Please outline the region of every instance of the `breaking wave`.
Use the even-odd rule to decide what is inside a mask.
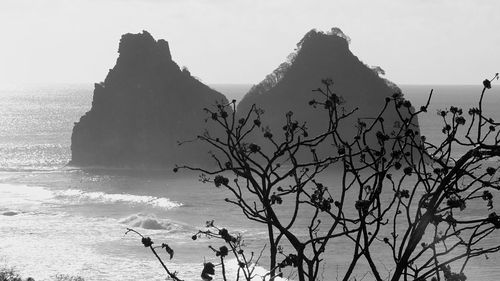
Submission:
[[[154,230],[166,230],[170,232],[179,232],[183,231],[185,227],[181,225],[165,219],[160,219],[153,215],[135,214],[130,216],[119,221],[120,223],[125,224],[131,227],[137,228],[137,227],[145,229]]]
[[[139,204],[146,204],[155,207],[166,209],[170,209],[182,206],[182,203],[175,202],[167,198],[143,195],[119,194],[110,194],[102,192],[86,192],[81,190],[75,189],[67,189],[69,190],[56,191],[55,194],[57,199],[61,199],[70,200],[78,202],[85,202],[108,203],[116,203]]]

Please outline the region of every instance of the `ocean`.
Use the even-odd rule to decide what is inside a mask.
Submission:
[[[264,245],[266,231],[262,226],[248,222],[238,210],[223,201],[227,195],[223,190],[199,182],[196,174],[174,174],[168,171],[85,170],[67,166],[71,156],[70,141],[73,124],[91,107],[93,84],[33,85],[0,89],[0,265],[13,266],[24,276],[31,276],[38,280],[53,280],[57,274],[80,276],[88,280],[164,280],[166,276],[150,251],[142,246],[139,237],[132,234],[125,235],[126,228],[131,227],[152,238],[157,244],[168,243],[175,251],[174,259],[167,260],[167,266],[179,272],[179,276],[187,280],[199,280],[204,261],[216,261],[208,245],[221,246],[219,241],[204,239],[192,240],[191,236],[199,229],[203,229],[206,221],[214,219],[216,224],[243,234],[247,247],[256,251]],[[419,120],[422,133],[432,142],[438,142],[444,137],[441,132],[442,124],[436,112],[452,105],[462,107],[466,111],[477,102],[482,86],[478,85],[407,85],[400,88],[416,108],[425,105],[429,91],[434,88],[434,94],[427,114]],[[468,272],[469,280],[494,281],[500,273],[500,253],[472,261]],[[332,280],[336,270],[343,267],[343,254],[349,254],[349,246],[338,245],[337,252],[327,252],[325,257],[328,261],[325,280]],[[485,98],[485,110],[494,120],[500,120],[500,86],[494,85]],[[211,86],[231,99],[239,99],[252,85],[231,85],[219,84]],[[230,270],[236,267],[233,261],[229,261]]]

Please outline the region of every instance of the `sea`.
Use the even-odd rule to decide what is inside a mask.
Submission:
[[[150,250],[142,246],[140,237],[134,233],[126,233],[127,228],[132,228],[144,235],[152,238],[156,245],[167,243],[175,252],[172,260],[161,250],[167,266],[185,280],[201,280],[200,275],[204,262],[219,263],[209,245],[217,248],[223,245],[219,240],[202,238],[192,241],[191,236],[201,229],[205,229],[206,221],[214,220],[216,224],[244,237],[246,247],[257,254],[265,246],[266,232],[263,226],[247,221],[239,210],[223,201],[229,195],[223,190],[200,182],[197,173],[175,174],[169,171],[102,169],[85,169],[69,166],[72,127],[82,115],[90,109],[92,101],[93,83],[83,84],[64,84],[11,86],[0,88],[0,267],[13,267],[24,277],[30,276],[38,280],[56,280],[62,276],[79,276],[87,280],[165,280],[166,275]],[[465,113],[471,107],[476,107],[482,86],[480,81],[477,85],[402,85],[403,92],[416,108],[426,104],[429,93],[434,90],[427,114],[422,115],[419,121],[422,133],[429,141],[437,143],[445,137],[441,131],[443,124],[436,112],[452,105],[463,108]],[[470,280],[494,281],[500,276],[500,252],[472,260],[466,273]],[[326,265],[322,275],[324,280],[334,280],[345,265],[346,257],[350,257],[350,245],[339,245],[325,254]],[[500,85],[495,85],[486,93],[484,107],[486,112],[495,120],[500,120]],[[252,85],[240,84],[217,84],[211,86],[231,99],[240,100]],[[265,255],[255,271],[262,276],[265,272]],[[363,275],[362,269],[352,280],[371,280],[370,275]],[[228,270],[233,272],[237,267],[236,261],[229,259]],[[500,244],[500,237],[497,231],[490,242]],[[377,263],[385,264],[384,258],[378,258]],[[387,262],[386,274],[391,270]],[[214,280],[221,280],[217,274]]]

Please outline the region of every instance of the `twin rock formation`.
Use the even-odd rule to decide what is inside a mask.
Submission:
[[[178,142],[193,139],[205,130],[217,133],[220,129],[212,122],[205,122],[207,116],[203,108],[213,106],[216,102],[223,103],[227,101],[224,95],[210,88],[191,76],[187,69],[181,69],[172,59],[168,43],[163,40],[156,41],[147,31],[139,34],[126,34],[122,36],[119,47],[119,55],[115,67],[110,70],[104,82],[95,85],[92,108],[74,125],[71,144],[72,154],[71,164],[81,166],[142,167],[164,167],[184,163],[203,165],[211,161],[207,153],[211,148],[196,141],[179,147]],[[350,52],[348,45],[349,39],[339,29],[335,28],[327,33],[312,30],[300,41],[295,52],[290,55],[289,59],[248,92],[238,105],[237,113],[245,114],[254,103],[265,111],[261,122],[277,132],[283,126],[286,112],[292,110],[297,120],[306,121],[310,134],[324,131],[326,119],[323,112],[308,105],[309,101],[315,98],[312,90],[321,86],[321,78],[333,78],[334,90],[346,99],[346,108],[360,107],[357,117],[375,117],[384,103],[384,98],[400,90],[395,85],[379,77],[378,73],[364,64]],[[392,124],[397,118],[394,113],[384,116],[388,125]],[[341,129],[347,134],[354,133],[353,124]]]

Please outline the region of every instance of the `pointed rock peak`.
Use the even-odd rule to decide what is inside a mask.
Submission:
[[[342,58],[353,56],[349,49],[349,45],[351,40],[340,28],[334,27],[329,31],[325,32],[313,29],[306,33],[298,43],[296,49],[288,55],[286,61],[281,64],[271,73],[265,77],[265,79],[258,84],[253,86],[247,94],[248,97],[257,96],[266,93],[278,84],[286,75],[292,67],[298,60],[300,64],[306,64],[315,68],[308,71],[317,72],[323,69],[333,67],[327,64],[332,64],[332,59],[337,62]],[[325,78],[319,75],[316,79]]]
[[[131,167],[165,167],[169,165],[185,163],[206,163],[212,160],[206,156],[209,146],[190,144],[179,146],[179,141],[191,140],[205,130],[216,132],[217,128],[205,122],[206,116],[204,108],[218,102],[225,104],[227,100],[223,95],[205,85],[190,75],[187,68],[182,69],[171,59],[169,44],[164,40],[155,40],[147,31],[137,34],[126,34],[122,36],[119,47],[119,56],[115,66],[110,70],[104,82],[95,85],[92,107],[74,126],[71,145],[73,165],[89,165]]]
[[[169,61],[172,60],[168,42],[161,39],[156,41],[150,33],[146,31],[142,31],[144,32],[136,34],[129,33],[122,35],[119,45],[119,49],[118,51],[120,55],[119,60],[123,60],[127,61],[134,60],[142,60],[153,57],[158,58]]]
[[[329,31],[326,32],[320,31],[315,30],[317,29],[313,29],[307,33],[305,35],[297,45],[299,51],[303,46],[307,46],[319,43],[324,43],[325,39],[333,43],[337,44],[342,47],[347,48],[350,43],[350,38],[346,35],[343,32],[340,28],[334,27]]]
[[[283,125],[284,116],[286,112],[293,111],[295,119],[307,122],[310,135],[321,133],[328,124],[320,111],[309,105],[310,100],[317,98],[312,90],[322,87],[322,79],[333,81],[334,85],[332,89],[345,100],[342,107],[349,111],[355,108],[360,109],[350,117],[349,124],[340,130],[347,135],[353,135],[357,133],[355,127],[357,118],[372,117],[377,115],[385,103],[385,98],[392,95],[395,91],[400,92],[395,84],[380,77],[384,72],[381,67],[370,68],[349,50],[350,38],[338,28],[333,28],[327,32],[311,30],[298,42],[297,47],[278,68],[265,77],[263,81],[251,88],[238,105],[238,112],[244,114],[250,110],[254,104],[266,112],[262,117],[262,124],[267,124],[271,130],[280,131]],[[398,114],[388,109],[384,118],[388,124],[398,119]]]

